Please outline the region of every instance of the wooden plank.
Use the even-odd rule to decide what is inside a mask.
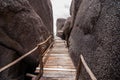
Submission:
[[[36,77],[36,75],[28,73],[27,72],[26,76],[31,77]]]
[[[66,42],[58,38],[59,39],[55,40],[55,43],[52,50],[48,53],[50,54],[44,56],[43,61],[44,61],[46,62],[44,66],[44,72],[43,77],[47,79],[45,80],[53,80],[51,79],[55,80],[53,79],[58,80],[73,80],[75,79],[76,71],[76,70],[71,59],[69,55],[68,50],[66,47],[65,43],[63,42]],[[38,73],[40,68],[38,67],[35,72]]]
[[[75,69],[75,67],[69,64],[70,65],[62,65],[64,66],[60,65],[55,66],[57,65],[48,66],[50,65],[46,65],[43,67],[48,68],[64,68],[71,69]]]
[[[42,80],[74,80],[74,78],[69,79],[71,78],[54,78],[46,77],[48,78],[39,79]]]
[[[60,64],[62,65],[55,64],[57,65],[51,64],[46,65],[44,66],[63,66],[64,67],[66,66],[75,67],[71,64]]]
[[[48,56],[50,57],[71,57],[69,55],[65,54],[53,54],[53,53]],[[46,54],[45,58],[47,56]]]
[[[55,71],[77,71],[75,69],[71,69],[59,68],[44,68],[44,70]],[[35,69],[40,70],[40,68],[38,67]]]
[[[75,78],[75,72],[71,72],[63,71],[44,71],[44,75],[42,76],[47,77],[58,78]],[[75,79],[73,79],[73,80],[74,80]]]

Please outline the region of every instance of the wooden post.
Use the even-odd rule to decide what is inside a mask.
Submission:
[[[38,47],[39,54],[40,53],[39,59],[40,63],[39,61],[40,67],[39,73],[38,76],[34,79],[37,80],[38,80],[42,77],[43,73],[43,61],[42,57],[43,59],[42,53],[42,49],[40,44]]]
[[[79,60],[76,73],[76,79],[74,80],[79,80],[80,73],[82,68],[82,62],[80,57],[79,56]]]

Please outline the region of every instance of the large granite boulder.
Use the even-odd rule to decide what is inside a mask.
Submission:
[[[73,18],[69,17],[66,19],[66,20],[62,29],[63,33],[62,35],[62,39],[66,40],[67,42],[67,48],[69,45],[69,41],[68,41],[70,33],[71,20]]]
[[[56,22],[57,30],[57,35],[58,37],[62,37],[63,31],[62,29],[66,20],[67,19],[62,18],[58,18]]]
[[[35,11],[32,7],[27,0],[0,0],[0,67],[2,67],[16,59],[32,49],[37,46],[37,44],[43,41],[49,36],[49,32],[46,28],[40,17]],[[0,80],[28,80],[25,76],[26,73],[33,73],[35,69],[36,66],[38,66],[39,59],[38,59],[40,52],[39,54],[38,50],[34,52],[34,53],[27,57],[26,58],[15,65],[0,73]]]
[[[120,1],[118,0],[79,0],[83,2],[81,2],[79,9],[76,16],[74,24],[69,40],[70,40],[70,44],[69,51],[72,58],[74,62],[77,68],[79,56],[82,53],[89,67],[95,75],[97,79],[98,80],[119,80],[120,78]],[[91,80],[87,73],[86,72],[85,68],[82,67],[81,75],[80,76],[80,80]]]
[[[53,34],[53,15],[51,1],[49,0],[35,0],[37,1],[33,0],[29,0],[30,3],[34,9],[41,18],[46,27],[50,32],[50,34]]]
[[[80,5],[82,0],[72,0],[70,8],[70,14],[73,18],[73,14],[75,17],[77,13],[79,9],[79,7]]]
[[[70,27],[72,30],[72,26],[73,27],[76,16],[79,9],[79,7],[81,3],[82,0],[72,0],[70,8],[70,14],[72,17],[72,22]]]

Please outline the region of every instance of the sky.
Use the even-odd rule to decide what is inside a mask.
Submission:
[[[70,6],[72,0],[51,0],[53,9],[54,25],[54,33],[56,33],[56,22],[57,18],[66,18],[70,16],[70,8],[69,10]]]

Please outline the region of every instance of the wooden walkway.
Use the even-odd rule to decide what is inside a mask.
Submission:
[[[70,57],[69,56],[68,49],[67,49],[65,44],[64,41],[59,38],[56,38],[55,41],[55,43],[53,47],[49,53],[45,55],[43,59],[44,61],[45,63],[46,61],[44,68],[44,72],[43,77],[39,80],[75,80],[76,69],[75,68]],[[39,70],[39,66],[36,71],[38,74]]]

